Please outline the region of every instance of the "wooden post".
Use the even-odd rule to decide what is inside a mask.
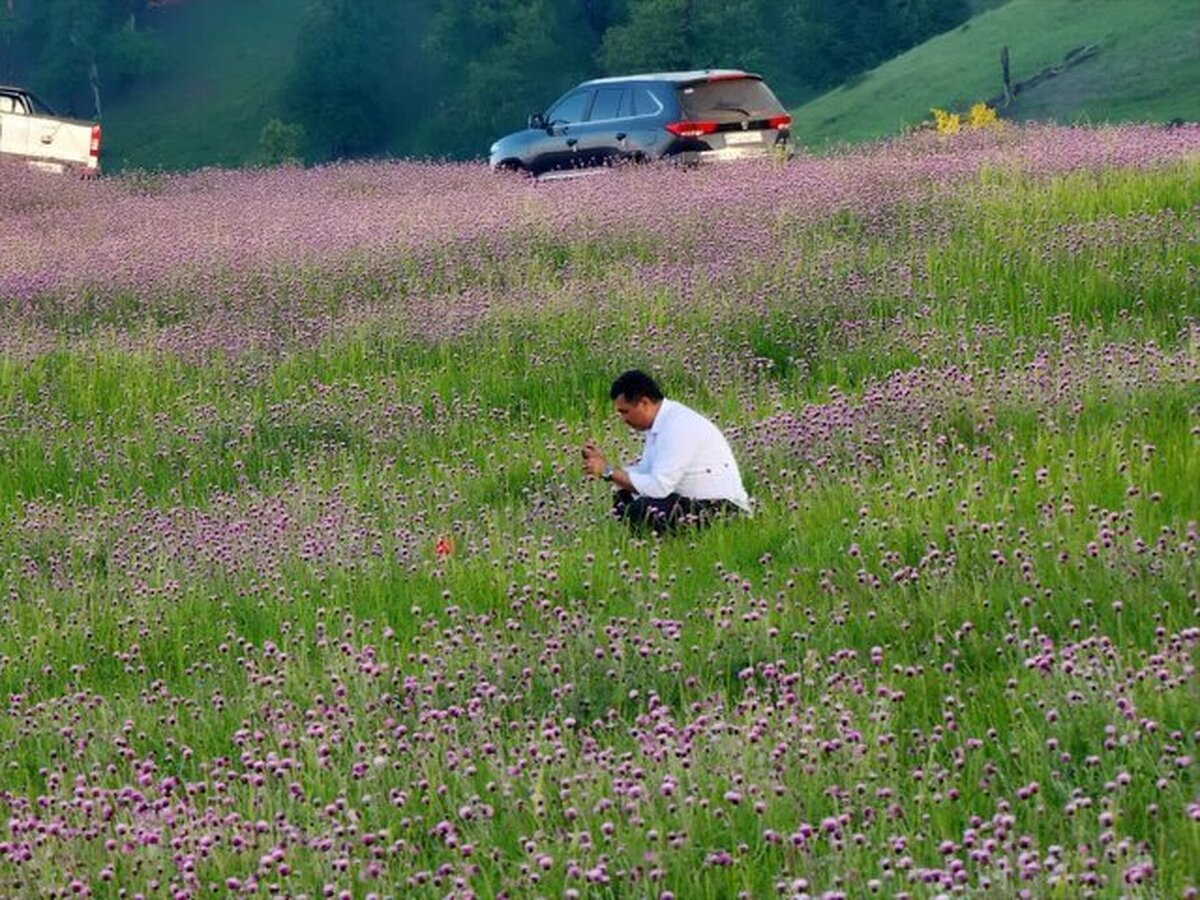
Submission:
[[[1004,106],[1007,107],[1011,105],[1014,97],[1014,93],[1011,82],[1010,67],[1009,49],[1006,44],[1002,49],[1001,54],[1001,60],[1002,76],[1004,95]]]
[[[95,117],[97,121],[102,120],[102,114],[100,88],[100,82],[97,63],[93,60],[90,66],[89,73],[89,80],[94,99]]]

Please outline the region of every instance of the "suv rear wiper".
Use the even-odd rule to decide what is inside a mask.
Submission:
[[[751,112],[744,108],[738,106],[722,105],[718,105],[711,108],[715,109],[739,112],[748,118],[751,116]]]

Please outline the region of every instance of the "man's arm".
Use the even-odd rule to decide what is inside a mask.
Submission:
[[[611,466],[603,453],[594,442],[589,440],[584,446],[582,450],[585,472],[594,477],[602,477],[624,490],[636,491],[627,469]]]
[[[638,467],[626,473],[634,492],[652,498],[663,498],[674,492],[682,480],[695,454],[695,446],[689,435],[677,430],[669,430],[658,435],[651,467]]]

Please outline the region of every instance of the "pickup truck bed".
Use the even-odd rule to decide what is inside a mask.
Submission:
[[[100,124],[56,117],[51,109],[27,91],[18,88],[0,86],[0,155],[22,158],[37,167],[59,172],[74,171],[84,175],[98,175],[101,135]]]

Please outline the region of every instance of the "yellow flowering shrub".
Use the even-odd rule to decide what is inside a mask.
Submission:
[[[938,133],[944,135],[957,134],[965,127],[973,129],[999,127],[1001,123],[996,110],[985,103],[980,102],[973,105],[966,115],[965,123],[962,115],[939,108],[931,109]]]
[[[980,102],[973,105],[970,110],[969,115],[969,123],[972,128],[984,128],[998,125],[999,121],[997,111],[985,103]]]
[[[955,134],[960,131],[961,123],[960,116],[956,113],[951,113],[939,108],[931,110],[934,116],[937,128],[938,134]]]

